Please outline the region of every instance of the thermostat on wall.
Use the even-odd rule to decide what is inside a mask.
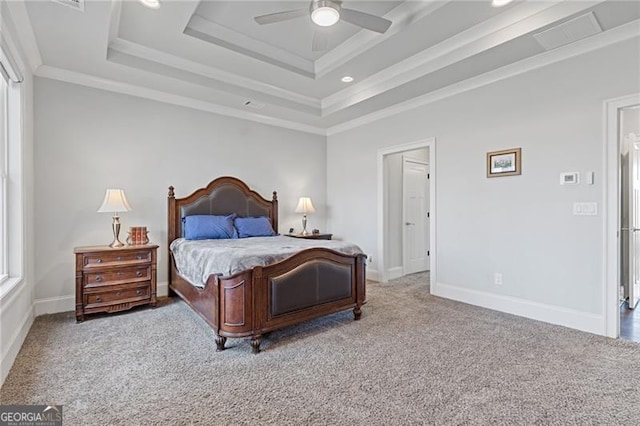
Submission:
[[[579,172],[565,172],[560,174],[560,183],[561,185],[572,184],[578,184],[579,182]]]

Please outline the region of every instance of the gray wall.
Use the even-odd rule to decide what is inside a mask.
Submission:
[[[377,228],[376,157],[378,149],[433,137],[437,139],[436,158],[430,161],[436,165],[436,229],[437,281],[465,297],[499,301],[501,310],[513,301],[524,301],[531,310],[553,306],[557,315],[584,313],[602,319],[604,286],[603,279],[603,216],[573,216],[572,209],[574,201],[595,201],[603,212],[603,100],[639,92],[638,52],[640,47],[636,39],[569,59],[328,137],[328,200],[331,213],[330,228],[344,238],[360,242],[367,253],[377,253]],[[516,147],[522,147],[522,176],[486,178],[486,152]],[[559,186],[559,173],[595,171],[595,185]],[[503,273],[503,286],[494,285],[494,272]],[[377,269],[376,257],[371,268]]]
[[[147,226],[151,241],[160,245],[158,282],[166,282],[167,187],[174,185],[177,197],[183,197],[217,177],[226,175],[237,176],[268,199],[274,189],[279,195],[280,231],[286,231],[291,225],[299,230],[301,217],[293,212],[299,195],[311,196],[318,212],[309,217],[309,228],[325,229],[326,185],[326,150],[324,137],[258,124],[181,107],[37,77],[35,89],[35,169],[36,299],[66,297],[63,308],[73,301],[74,283],[74,246],[107,244],[111,242],[111,216],[96,212],[108,187],[124,188],[133,211],[120,214],[124,238],[130,226]]]

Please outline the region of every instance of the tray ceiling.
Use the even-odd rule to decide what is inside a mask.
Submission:
[[[515,1],[502,8],[492,7],[490,0],[454,1],[372,1],[344,0],[343,7],[385,17],[394,23],[384,35],[341,22],[325,29],[329,34],[328,50],[314,53],[310,46],[317,27],[307,16],[268,25],[258,25],[253,18],[258,15],[309,7],[309,1],[214,1],[164,0],[160,9],[152,10],[135,1],[93,1],[85,3],[84,12],[47,0],[22,2],[27,19],[40,53],[43,68],[35,74],[73,81],[74,77],[119,87],[173,99],[176,103],[273,123],[294,123],[321,131],[442,91],[479,76],[544,55],[546,51],[534,36],[583,15],[596,24],[587,37],[595,38],[631,26],[640,30],[640,1]],[[340,81],[347,74],[355,79],[350,84]],[[569,43],[580,42],[563,33]]]

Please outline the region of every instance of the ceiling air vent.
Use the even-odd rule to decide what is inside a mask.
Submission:
[[[572,19],[554,27],[533,35],[536,40],[545,50],[549,50],[575,42],[582,39],[602,32],[602,29],[598,23],[592,11],[586,14]]]
[[[76,10],[83,11],[84,11],[84,0],[53,0],[54,2],[67,6]]]

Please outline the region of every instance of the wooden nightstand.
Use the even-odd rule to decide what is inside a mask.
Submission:
[[[84,321],[84,315],[100,312],[115,312],[129,309],[135,306],[149,304],[155,308],[156,302],[157,245],[148,244],[111,248],[107,246],[78,247],[74,249],[76,260],[76,318],[78,322]]]
[[[332,234],[321,233],[319,234],[312,234],[310,233],[305,235],[301,234],[284,234],[287,236],[297,238],[309,239],[326,240],[331,240],[332,238]]]

